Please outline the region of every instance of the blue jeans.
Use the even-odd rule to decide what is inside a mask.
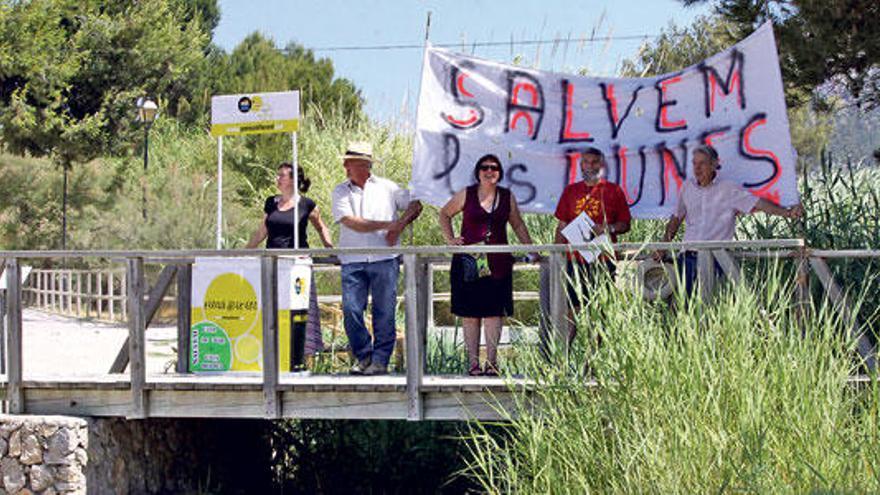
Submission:
[[[395,321],[397,296],[397,283],[399,272],[399,260],[395,258],[376,262],[362,262],[343,264],[341,270],[343,316],[345,329],[354,355],[360,361],[368,359],[381,365],[387,365],[394,348],[396,337]],[[373,333],[372,339],[366,327],[364,318],[369,292],[372,292],[372,311]]]
[[[691,296],[695,287],[698,274],[698,254],[693,251],[686,251],[678,256],[678,260],[679,272],[683,271],[686,294],[689,298]],[[714,260],[715,279],[719,279],[723,274],[720,264]]]

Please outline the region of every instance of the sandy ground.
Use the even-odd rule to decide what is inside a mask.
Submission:
[[[107,373],[129,333],[124,324],[111,324],[62,316],[26,308],[22,313],[23,329],[23,371],[25,380],[30,375],[62,374],[68,376]],[[176,357],[176,326],[151,325],[146,332],[147,373],[160,373],[168,367],[172,371]]]
[[[107,374],[128,334],[128,328],[121,323],[113,324],[64,316],[27,308],[22,312],[23,328],[24,378],[58,374],[66,376]],[[176,327],[172,325],[151,325],[146,332],[147,374],[173,372],[176,359]],[[506,325],[502,331],[501,346],[507,346],[513,340],[523,339],[534,344],[537,340],[537,328],[521,328],[511,329]],[[435,327],[431,331],[436,335],[463,345],[461,329],[449,327]]]

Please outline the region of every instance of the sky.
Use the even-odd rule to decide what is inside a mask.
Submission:
[[[644,36],[656,35],[671,22],[684,26],[709,10],[706,6],[686,8],[675,0],[540,0],[445,0],[330,0],[312,1],[290,0],[262,0],[256,3],[237,0],[220,0],[221,20],[214,33],[214,42],[229,53],[250,33],[258,31],[272,38],[280,48],[293,41],[315,51],[316,57],[332,59],[338,77],[348,78],[363,92],[366,113],[375,120],[405,122],[413,117],[417,100],[428,13],[431,13],[428,36],[433,45],[456,44],[455,50],[502,62],[516,60],[527,67],[564,72],[585,70],[594,75],[613,75],[621,61],[636,54]],[[414,48],[372,50],[355,50],[345,47],[370,47],[406,44]],[[539,45],[521,43],[527,40],[571,40]],[[473,46],[482,42],[502,42],[501,46]],[[606,40],[607,36],[628,38]]]

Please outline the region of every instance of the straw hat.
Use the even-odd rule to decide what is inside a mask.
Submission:
[[[652,259],[647,259],[640,262],[638,266],[638,271],[637,282],[641,289],[643,297],[647,300],[666,299],[672,294],[676,284],[677,276],[674,267],[670,264],[658,262]]]
[[[342,157],[343,161],[350,159],[361,160],[365,160],[373,163],[373,153],[372,146],[369,142],[359,141],[355,141],[349,143],[345,153]]]

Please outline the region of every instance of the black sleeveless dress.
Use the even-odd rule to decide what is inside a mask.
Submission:
[[[487,256],[492,275],[469,282],[464,281],[464,270],[460,255],[453,256],[450,273],[451,291],[451,309],[453,314],[462,317],[485,317],[508,316],[513,315],[512,280],[513,256],[508,253],[494,253]],[[507,224],[509,219],[511,195],[509,189],[497,186],[496,195],[497,201],[492,211],[486,211],[480,204],[478,193],[478,185],[467,187],[465,202],[462,213],[462,235],[465,246],[485,242],[491,245],[507,245]]]

